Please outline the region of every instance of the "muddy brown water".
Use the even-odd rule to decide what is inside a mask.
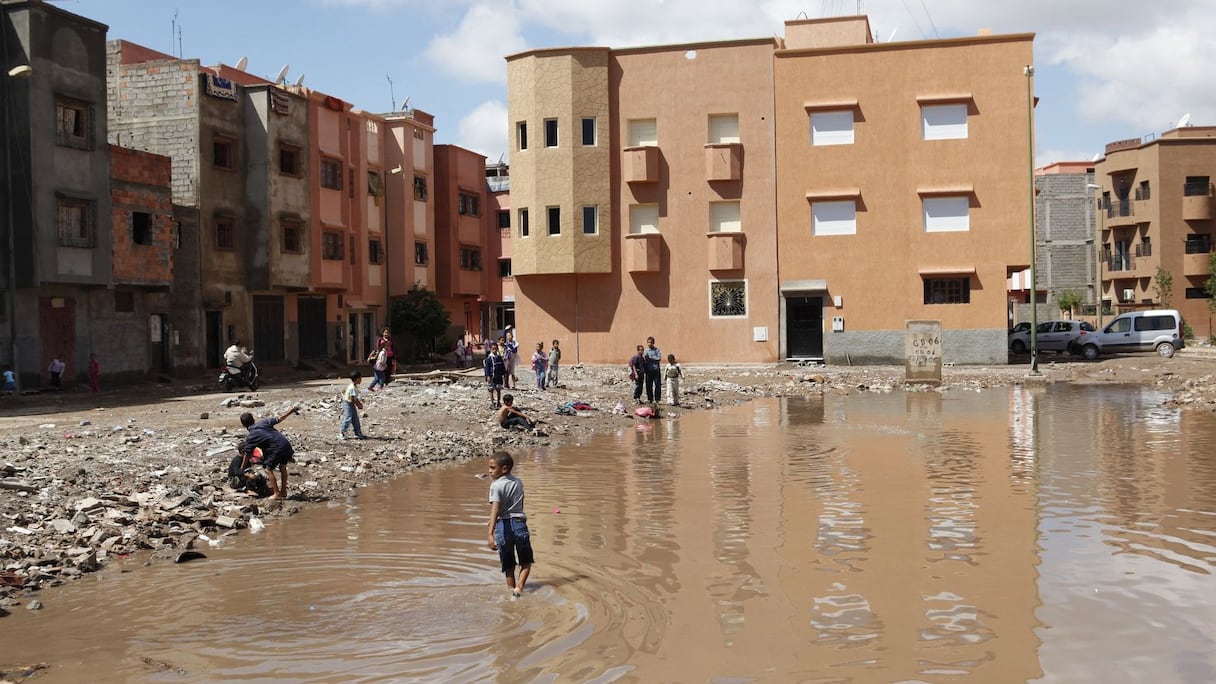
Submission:
[[[204,560],[182,565],[130,563],[37,596],[46,607],[0,619],[0,665],[47,662],[41,682],[492,682],[1216,682],[1216,416],[1159,407],[1165,395],[1138,387],[1053,387],[761,400],[718,411],[699,411],[597,435],[582,444],[516,454],[538,561],[524,599],[511,600],[484,539],[487,486],[481,460],[435,468],[362,490],[357,498],[309,509],[260,533],[230,537]]]

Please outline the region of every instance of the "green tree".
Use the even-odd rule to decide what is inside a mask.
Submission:
[[[392,304],[390,317],[391,327],[394,333],[400,332],[410,336],[416,356],[420,358],[435,352],[436,340],[450,328],[450,316],[434,292],[427,289],[419,283],[415,283],[404,297],[394,300]]]
[[[1160,308],[1169,308],[1172,300],[1173,289],[1173,281],[1171,273],[1158,265],[1154,279],[1154,288]]]
[[[1081,293],[1075,290],[1069,290],[1057,294],[1056,300],[1059,310],[1063,313],[1067,313],[1068,316],[1072,316],[1077,307],[1083,302],[1083,297]]]

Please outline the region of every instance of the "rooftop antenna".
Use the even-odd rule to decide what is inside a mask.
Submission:
[[[177,35],[177,22],[178,11],[179,10],[175,9],[173,16],[171,20],[171,34],[170,49],[172,53],[173,51],[174,41]]]
[[[892,42],[892,41],[898,30],[898,26],[895,26],[890,33],[887,38],[884,42],[888,43]]]
[[[1177,123],[1176,128],[1181,128],[1189,126],[1191,114],[1188,112],[1183,115]]]
[[[294,83],[294,87],[300,87],[303,85],[305,74],[302,73],[296,80]]]
[[[396,104],[395,95],[393,89],[393,83],[390,76],[386,75],[386,79],[389,85],[390,91],[391,111],[397,111]]]
[[[235,69],[239,71],[244,71],[248,63],[248,59],[247,56],[243,56],[236,62]]]
[[[402,111],[408,111],[409,109],[410,96],[407,96],[402,104]]]
[[[289,70],[289,64],[285,64],[279,71],[274,81],[276,85],[282,85],[286,78],[287,74]]]

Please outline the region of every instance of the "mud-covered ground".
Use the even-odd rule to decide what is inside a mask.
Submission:
[[[358,488],[436,462],[484,456],[496,447],[516,451],[543,444],[560,444],[580,435],[633,422],[632,384],[622,366],[563,366],[560,387],[538,392],[529,371],[520,370],[515,406],[542,422],[535,433],[504,430],[496,424],[479,370],[439,369],[399,374],[386,391],[367,393],[362,422],[368,441],[337,440],[343,380],[289,371],[268,371],[260,392],[225,395],[206,382],[107,388],[98,398],[75,390],[0,401],[0,613],[17,605],[38,606],[36,590],[99,569],[111,558],[147,550],[153,559],[186,560],[191,550],[206,551],[208,539],[279,521],[311,503],[349,495]],[[664,419],[725,406],[759,396],[792,396],[862,392],[953,391],[1030,383],[1130,383],[1172,390],[1170,404],[1205,411],[1216,410],[1216,349],[1200,347],[1186,349],[1170,360],[1147,355],[1084,362],[1068,356],[1041,356],[1039,376],[1029,377],[1025,358],[1009,366],[944,368],[942,387],[905,386],[903,367],[836,367],[781,365],[757,367],[686,366],[681,407],[658,406]],[[225,486],[227,466],[244,435],[238,416],[247,410],[259,417],[280,415],[295,405],[301,411],[279,425],[295,446],[297,462],[290,467],[289,500],[254,499]],[[584,402],[596,409],[558,416],[554,408],[566,402]]]

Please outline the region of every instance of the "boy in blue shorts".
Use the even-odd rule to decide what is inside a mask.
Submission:
[[[522,481],[510,473],[514,464],[512,456],[500,449],[489,457],[489,470],[492,480],[489,493],[491,509],[488,525],[488,547],[498,552],[507,587],[512,591],[513,598],[519,598],[524,590],[534,559],[524,509],[524,487]],[[517,581],[515,574],[517,564],[520,569]]]

